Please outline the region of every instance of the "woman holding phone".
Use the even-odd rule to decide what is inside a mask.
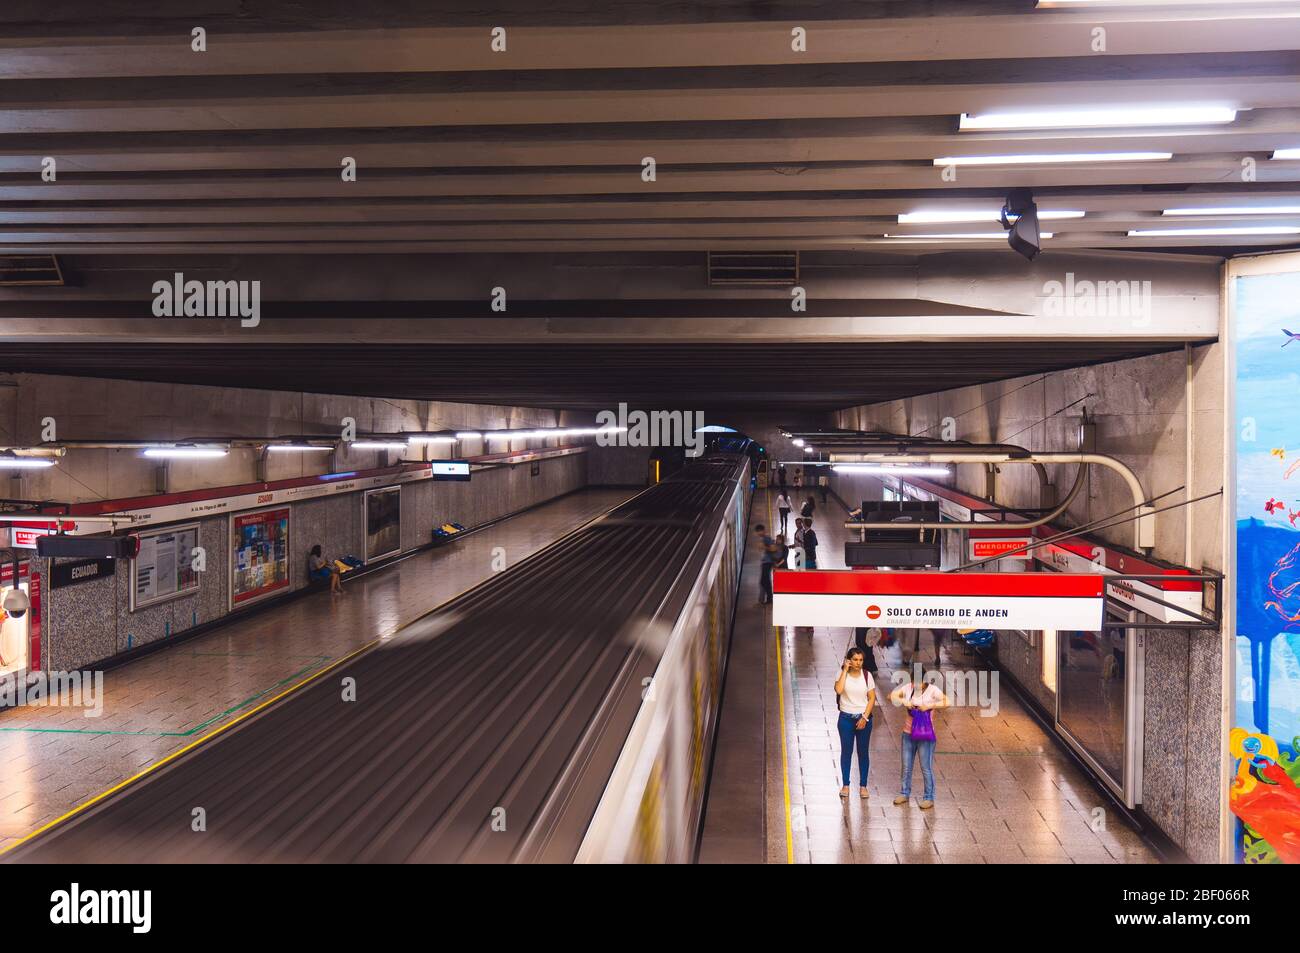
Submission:
[[[853,754],[855,745],[858,755],[860,796],[864,799],[868,798],[869,742],[876,697],[876,686],[871,674],[864,670],[865,653],[855,646],[849,649],[834,687],[839,711],[837,727],[841,743],[841,770],[843,786],[840,793],[841,798],[848,798]]]

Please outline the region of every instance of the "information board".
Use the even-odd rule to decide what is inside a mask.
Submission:
[[[141,534],[138,554],[131,562],[132,569],[130,599],[130,611],[136,611],[144,607],[195,592],[199,589],[199,575],[194,569],[194,552],[198,545],[199,524],[195,523]]]

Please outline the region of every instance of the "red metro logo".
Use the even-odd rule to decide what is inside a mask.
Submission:
[[[879,606],[873,604],[866,609],[866,614],[869,619],[874,620],[878,619],[881,615],[881,610]]]

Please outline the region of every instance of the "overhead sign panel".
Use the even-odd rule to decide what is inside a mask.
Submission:
[[[860,572],[816,570],[799,572],[777,571],[774,575],[773,624],[793,626],[877,626],[897,628],[1101,631],[1104,614],[1104,579],[1099,574],[1027,573]]]
[[[1012,558],[1031,562],[1034,557],[1033,551],[1025,548],[1031,541],[1028,537],[1014,538],[980,538],[972,536],[969,540],[969,557],[974,560],[981,560],[995,558]]]

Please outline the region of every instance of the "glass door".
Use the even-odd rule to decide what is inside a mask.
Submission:
[[[1107,612],[1107,626],[1100,632],[1057,631],[1057,729],[1131,808],[1140,786],[1141,645],[1136,630],[1118,627],[1112,624],[1130,622],[1135,613]]]

